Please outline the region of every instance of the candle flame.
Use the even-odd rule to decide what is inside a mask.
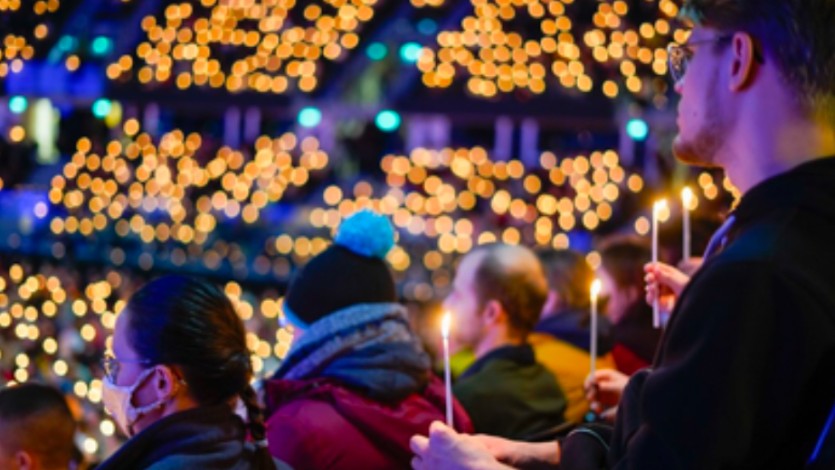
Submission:
[[[657,201],[654,203],[653,209],[656,214],[660,213],[661,211],[667,208],[667,203],[666,199],[662,199]]]
[[[448,338],[449,336],[451,321],[451,313],[448,311],[443,314],[441,325],[441,332],[444,339]]]
[[[596,279],[592,282],[590,292],[591,290],[591,296],[593,300],[597,299],[600,293],[602,288],[602,284],[600,279]]]
[[[683,206],[685,210],[690,210],[694,195],[692,190],[688,187],[685,186],[682,190],[681,194],[682,202]]]

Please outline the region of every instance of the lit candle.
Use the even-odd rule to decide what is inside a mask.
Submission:
[[[444,368],[445,389],[446,401],[446,424],[451,427],[453,426],[453,414],[451,380],[449,345],[449,336],[451,320],[451,316],[450,312],[445,312],[442,319],[441,325],[441,329],[443,344]]]
[[[659,230],[658,228],[660,213],[667,205],[666,200],[662,200],[656,201],[653,207],[652,218],[652,261],[653,265],[657,265],[658,261],[658,246]],[[653,325],[656,329],[661,327],[659,295],[656,295],[653,304]],[[658,294],[660,294],[660,285],[659,290]]]
[[[598,297],[601,290],[601,282],[599,279],[595,279],[591,285],[590,293],[591,297],[590,328],[590,350],[591,354],[590,365],[590,376],[593,377],[595,373],[596,366],[598,339]]]
[[[690,217],[691,205],[693,198],[693,191],[688,187],[684,187],[681,192],[682,206],[682,219],[683,241],[683,259],[686,263],[691,258],[691,238]]]

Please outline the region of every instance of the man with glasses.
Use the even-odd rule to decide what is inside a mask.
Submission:
[[[679,299],[651,372],[631,381],[620,408],[614,439],[586,433],[591,447],[599,444],[597,468],[633,469],[832,468],[832,439],[827,440],[827,419],[835,397],[835,157],[835,0],[688,0],[681,11],[694,26],[687,44],[670,47],[670,67],[680,99],[678,107],[678,134],[672,147],[679,160],[698,166],[721,167],[743,194],[718,248],[695,275]],[[413,438],[416,468],[501,468],[499,460],[515,466],[534,461],[560,462],[560,453],[542,446],[455,435],[436,423],[428,438]],[[567,446],[562,446],[562,469],[575,468]]]

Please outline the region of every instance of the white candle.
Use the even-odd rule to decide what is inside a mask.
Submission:
[[[691,258],[691,238],[690,217],[691,205],[693,198],[693,191],[688,187],[684,187],[681,192],[682,206],[682,219],[683,241],[683,259],[686,263]]]
[[[453,427],[453,414],[451,380],[449,345],[449,336],[451,320],[451,316],[450,312],[445,312],[442,319],[441,325],[441,329],[443,344],[444,366],[445,391],[446,399],[446,423],[449,427]]]
[[[653,206],[652,217],[652,263],[657,266],[658,260],[658,243],[659,231],[658,227],[660,214],[661,211],[666,208],[666,200],[658,200]],[[656,329],[661,327],[659,295],[656,295],[653,304],[653,325]],[[660,285],[659,290],[658,294],[660,294]]]
[[[590,291],[591,299],[591,308],[590,317],[591,321],[590,326],[590,351],[591,355],[590,364],[590,376],[593,377],[595,373],[598,345],[598,297],[601,290],[601,282],[598,278],[592,282]]]

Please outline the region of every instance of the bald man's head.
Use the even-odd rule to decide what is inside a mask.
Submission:
[[[508,317],[510,327],[516,335],[526,336],[535,326],[539,319],[548,291],[547,281],[540,261],[531,250],[523,246],[500,244],[493,244],[480,247],[468,255],[476,265],[473,284],[478,298],[482,305],[492,300],[496,301],[502,306]]]
[[[28,383],[0,390],[0,468],[20,468],[65,469],[69,467],[74,455],[74,445],[75,421],[62,394],[54,388],[42,384]]]

